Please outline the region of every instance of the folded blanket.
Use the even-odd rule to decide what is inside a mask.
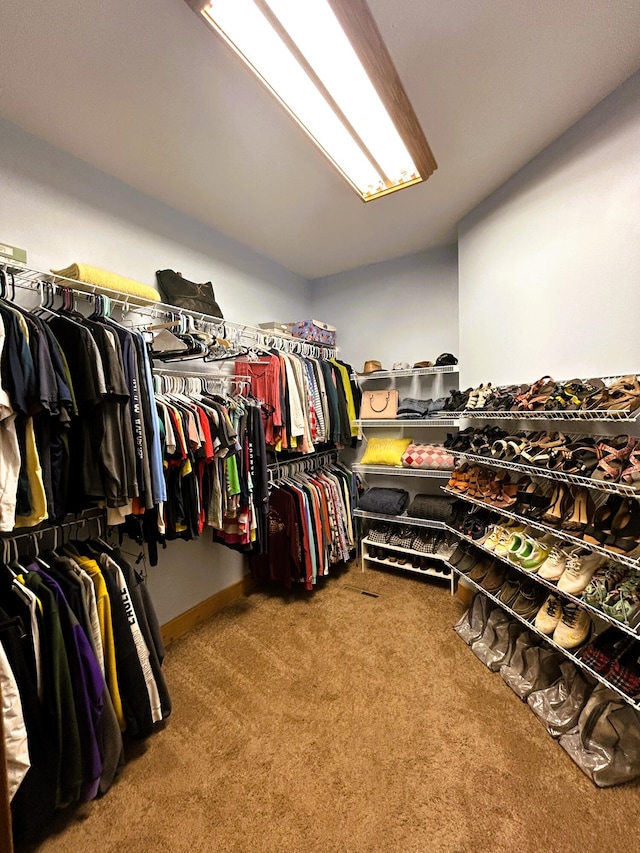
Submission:
[[[72,264],[66,268],[58,270],[51,270],[52,274],[73,280],[80,290],[90,290],[82,287],[82,283],[94,285],[95,287],[115,291],[144,300],[160,301],[160,295],[153,287],[92,266],[81,264]]]

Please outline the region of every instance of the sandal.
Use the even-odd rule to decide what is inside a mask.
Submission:
[[[508,435],[495,441],[491,447],[491,455],[495,458],[503,460],[512,460],[519,456],[523,450],[527,445],[528,440],[525,433],[517,433],[513,435]]]
[[[486,404],[489,400],[494,394],[494,388],[490,382],[485,385],[481,387],[480,391],[477,396],[476,400],[475,409],[484,409]]]
[[[636,443],[634,438],[625,434],[598,443],[598,449],[601,455],[596,468],[592,475],[592,479],[601,481],[614,482],[619,482],[631,453]]]
[[[556,432],[543,432],[537,440],[532,442],[521,454],[522,461],[526,464],[546,466],[552,451],[560,448],[566,445],[567,439],[562,433]]]
[[[562,471],[564,473],[587,477],[591,477],[601,458],[602,454],[596,441],[585,437],[562,447],[552,450],[547,465],[548,470]]]
[[[526,393],[520,395],[516,399],[516,408],[520,410],[535,410],[543,408],[550,394],[552,394],[556,387],[556,383],[551,377],[547,375],[536,381]]]
[[[640,404],[640,384],[634,374],[622,377],[589,398],[585,407],[590,410],[601,410],[634,411]]]
[[[621,378],[608,387],[608,398],[605,402],[605,408],[608,410],[627,411],[631,412],[640,406],[640,385],[636,375],[630,375]]]
[[[631,452],[626,466],[623,471],[620,480],[630,485],[634,485],[640,481],[640,443],[637,443]]]

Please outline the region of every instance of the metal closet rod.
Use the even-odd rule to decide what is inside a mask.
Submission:
[[[76,526],[83,526],[88,522],[95,520],[99,521],[104,529],[106,525],[105,509],[90,509],[84,511],[75,518],[59,522],[47,523],[43,526],[36,527],[25,530],[19,529],[19,532],[0,533],[0,547],[3,542],[15,541],[21,539],[30,539],[39,538],[48,533],[58,531]]]
[[[107,295],[114,304],[121,306],[125,312],[149,313],[152,319],[160,315],[188,316],[197,321],[217,327],[231,328],[242,338],[253,342],[268,341],[274,348],[305,355],[314,350],[322,353],[321,357],[328,358],[337,357],[337,348],[322,344],[289,337],[281,333],[231,321],[164,303],[133,296],[123,296],[122,292],[67,278],[25,266],[12,264],[2,264],[0,267],[15,278],[15,286],[27,290],[37,290],[40,283],[46,283],[58,287],[67,287],[74,291],[74,295],[90,300],[93,295]]]
[[[290,458],[277,461],[273,463],[269,463],[267,467],[271,471],[277,471],[288,466],[305,466],[305,470],[312,470],[320,467],[328,461],[336,462],[338,459],[338,450],[329,450],[310,454],[302,455],[295,458]]]

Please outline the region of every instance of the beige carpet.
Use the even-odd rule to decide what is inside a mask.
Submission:
[[[171,647],[165,668],[176,708],[165,730],[156,734],[127,766],[108,795],[71,819],[59,819],[48,838],[35,848],[40,853],[291,853],[558,853],[611,853],[637,849],[640,803],[637,785],[599,791],[588,781],[498,675],[490,673],[451,629],[463,609],[445,585],[370,570],[363,574],[355,566],[310,598],[282,598],[257,593],[239,602]],[[348,584],[380,593],[378,599],[356,593]]]

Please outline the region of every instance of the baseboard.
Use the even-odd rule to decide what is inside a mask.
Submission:
[[[236,600],[251,593],[254,585],[250,575],[246,575],[239,581],[221,590],[167,623],[161,627],[161,631],[164,643],[167,645],[186,634],[201,622],[211,617]]]

